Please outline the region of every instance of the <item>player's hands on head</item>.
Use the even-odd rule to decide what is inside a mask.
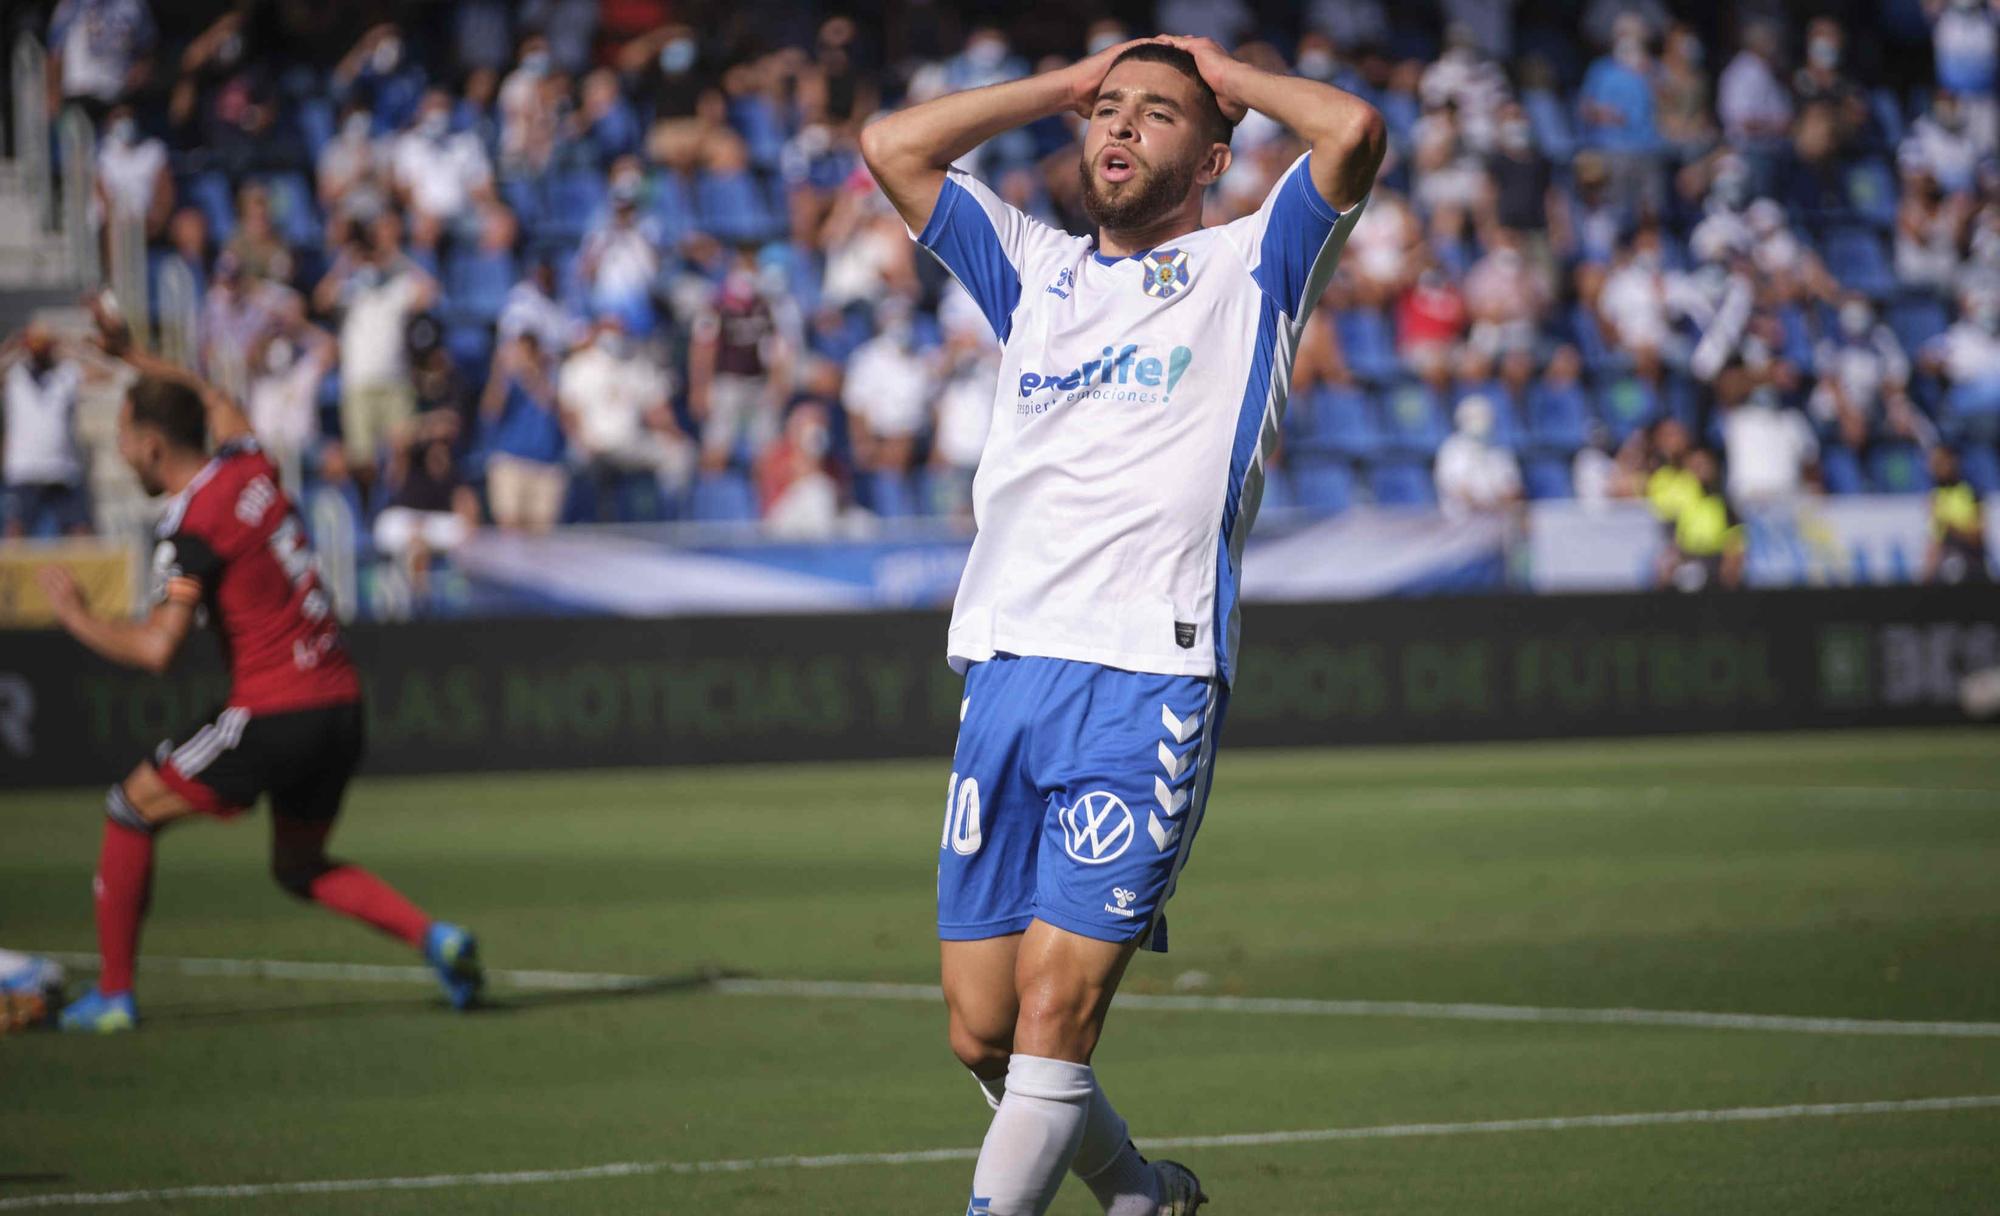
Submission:
[[[65,620],[83,611],[84,603],[81,589],[70,571],[60,566],[46,565],[36,569],[36,580],[59,620]]]
[[[1119,56],[1131,48],[1157,39],[1142,38],[1129,40],[1109,47],[1071,65],[1063,71],[1069,74],[1069,109],[1086,119],[1090,116],[1103,83],[1112,65]]]
[[[1218,105],[1225,117],[1232,122],[1240,121],[1248,111],[1248,106],[1234,95],[1231,85],[1237,74],[1247,66],[1211,38],[1174,35],[1161,35],[1155,40],[1188,52],[1194,57],[1197,69],[1216,96]]]

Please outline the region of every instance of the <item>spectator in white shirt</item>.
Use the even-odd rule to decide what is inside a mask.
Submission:
[[[1000,370],[999,352],[982,317],[973,323],[948,327],[941,362],[941,386],[938,393],[931,461],[934,504],[942,511],[965,519],[970,517],[972,481],[981,457],[994,409],[994,386]]]
[[[1742,366],[1724,370],[1716,384],[1722,412],[1727,495],[1731,503],[1741,506],[1784,501],[1808,490],[1817,476],[1818,444],[1811,427],[1801,412],[1783,405],[1773,387],[1754,384],[1754,375]]]
[[[1967,420],[1969,438],[1992,442],[2000,412],[1990,407],[2000,400],[2000,296],[1984,288],[1963,293],[1961,318],[1930,343],[1920,355],[1920,365],[1927,371],[1944,377],[1955,394],[1964,394],[1989,408],[1976,410]]]
[[[9,363],[4,376],[4,416],[0,433],[0,536],[11,539],[27,536],[78,535],[90,532],[91,512],[86,487],[87,468],[73,431],[83,375],[77,362],[61,356],[49,329],[37,323],[29,326],[0,356]]]
[[[322,382],[339,357],[333,336],[307,321],[302,297],[292,293],[276,315],[269,331],[254,345],[249,361],[249,386],[245,397],[248,416],[261,445],[280,470],[287,489],[296,495],[301,484],[304,456],[319,446],[318,398]]]
[[[1738,146],[1756,146],[1784,138],[1793,117],[1793,101],[1778,72],[1779,30],[1769,22],[1757,21],[1745,27],[1742,48],[1719,76],[1716,107],[1727,139]]]
[[[343,113],[338,131],[321,149],[316,167],[317,196],[331,228],[337,232],[354,219],[370,220],[390,203],[389,178],[389,155],[386,142],[377,140],[373,132],[373,116],[366,106],[350,105]]]
[[[492,199],[492,167],[475,134],[450,131],[452,98],[445,91],[435,89],[425,94],[412,127],[397,140],[394,155],[394,180],[399,197],[410,212],[412,245],[423,250],[435,247],[448,224],[469,224],[474,213],[473,204]]]
[[[597,484],[600,509],[614,500],[624,477],[637,472],[655,477],[664,495],[674,498],[687,486],[697,457],[694,443],[676,423],[670,403],[671,385],[668,372],[627,333],[619,313],[608,313],[598,321],[593,341],[574,352],[563,362],[557,381],[557,405],[570,421],[571,455],[582,462],[586,474]]]
[[[145,0],[60,0],[51,18],[49,29],[50,75],[59,83],[63,98],[89,106],[105,106],[144,83],[149,65],[148,57],[157,38],[157,30]]]
[[[101,225],[108,219],[139,222],[148,241],[161,235],[173,208],[175,195],[165,146],[160,140],[141,136],[131,107],[122,104],[111,111],[104,126],[104,139],[99,148],[96,170],[94,219]]]
[[[415,413],[415,391],[410,372],[407,331],[411,319],[429,308],[436,297],[436,283],[402,252],[400,223],[393,212],[377,217],[366,239],[350,242],[315,291],[315,303],[321,312],[343,311],[339,334],[342,439],[357,480],[367,485],[392,433],[407,424]]]
[[[853,424],[856,452],[862,466],[876,471],[905,472],[911,468],[915,444],[929,420],[935,382],[931,358],[916,348],[909,300],[892,295],[877,306],[878,335],[861,344],[850,357],[841,400]]]
[[[1938,90],[1934,96],[1929,111],[1915,120],[1898,148],[1898,161],[1905,173],[1927,171],[1947,193],[1957,194],[1971,190],[1982,151],[1971,130],[1968,112],[1962,99],[1948,91]]]
[[[1859,451],[1878,430],[1906,440],[1924,442],[1935,437],[1906,394],[1910,364],[1893,330],[1878,322],[1868,298],[1851,292],[1839,306],[1837,335],[1821,342],[1815,356],[1817,383],[1809,399],[1809,408],[1819,424],[1832,428],[1841,443]]]
[[[652,296],[663,266],[663,253],[656,227],[649,217],[641,217],[638,206],[643,187],[642,172],[636,157],[623,157],[612,169],[610,189],[611,213],[585,236],[576,265],[593,313],[616,312],[627,319],[627,329],[638,331],[649,329],[653,318]]]
[[[1473,394],[1460,401],[1454,413],[1455,430],[1439,447],[1434,473],[1440,506],[1448,516],[1459,517],[1494,513],[1508,509],[1523,498],[1520,468],[1513,454],[1492,442],[1495,414],[1493,405],[1484,395]]]
[[[556,278],[554,265],[545,259],[539,259],[530,266],[527,274],[510,288],[497,318],[497,332],[500,340],[507,341],[526,333],[532,333],[543,350],[564,354],[574,343],[580,323],[556,298]]]

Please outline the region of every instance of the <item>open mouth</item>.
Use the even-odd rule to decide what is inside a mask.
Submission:
[[[1099,155],[1099,174],[1105,181],[1114,183],[1126,181],[1135,176],[1137,168],[1136,162],[1125,150],[1114,148],[1109,148]]]

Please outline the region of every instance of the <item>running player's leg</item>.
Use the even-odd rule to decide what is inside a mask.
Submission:
[[[324,846],[334,824],[333,818],[299,818],[276,811],[275,798],[272,819],[271,874],[279,886],[288,893],[374,927],[419,949],[433,920],[399,892],[364,868],[328,858]]]

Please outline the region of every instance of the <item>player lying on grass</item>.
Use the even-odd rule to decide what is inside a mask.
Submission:
[[[121,404],[117,446],[148,494],[169,496],[152,559],[155,605],[141,622],[94,617],[67,571],[44,567],[39,579],[63,627],[91,650],[113,662],[157,673],[167,670],[202,613],[217,627],[228,657],[232,688],[226,705],[183,741],[166,743],[106,795],[107,820],[94,887],[101,970],[97,987],[61,1011],[64,1030],[111,1032],[136,1026],[131,974],[152,880],[155,836],[192,814],[232,817],[270,795],[273,877],[286,891],[377,927],[424,951],[455,1008],[472,1004],[482,983],[474,940],[463,928],[432,919],[367,869],[328,859],[326,847],[346,786],[364,751],[362,691],[297,513],[238,407],[226,396],[163,361],[131,349],[122,328],[99,314],[105,349],[142,373]]]
[[[967,680],[937,879],[942,971],[952,1046],[996,1109],[973,1176],[969,1216],[1045,1212],[1067,1168],[1080,1175],[1114,1216],[1190,1212],[1206,1198],[1185,1166],[1142,1159],[1089,1067],[1109,1003],[1134,951],[1167,947],[1164,913],[1204,811],[1236,647],[1239,570],[1306,314],[1326,285],[1384,154],[1383,122],[1369,105],[1333,87],[1251,68],[1206,39],[1167,38],[1122,44],[1059,71],[936,99],[882,119],[863,131],[863,156],[916,237],[967,287],[1004,345],[990,432],[973,489],[978,533],[957,597],[947,651]],[[1088,118],[1079,172],[1093,236],[1055,232],[1009,205],[952,163],[1001,132],[1071,110]],[[1204,229],[1203,194],[1229,168],[1232,124],[1251,107],[1285,124],[1308,145],[1253,216]]]

